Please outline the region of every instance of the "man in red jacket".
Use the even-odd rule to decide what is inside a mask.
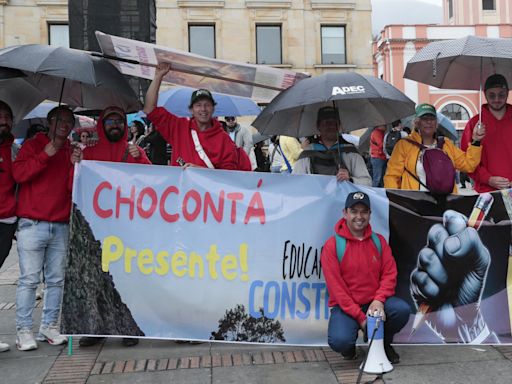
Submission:
[[[374,128],[370,136],[370,160],[372,167],[372,187],[384,187],[383,177],[386,172],[387,160],[386,156],[384,152],[384,139],[386,128],[385,124]]]
[[[73,160],[80,161],[81,159],[103,161],[132,163],[151,164],[144,150],[138,146],[127,141],[128,135],[128,129],[125,112],[120,107],[112,106],[103,110],[99,117],[96,129],[98,136],[98,142],[93,146],[88,146],[81,151],[79,147],[76,147],[73,152]]]
[[[205,89],[198,89],[192,93],[189,108],[192,114],[192,119],[178,117],[172,114],[162,107],[157,107],[158,93],[163,78],[170,70],[170,63],[159,63],[155,71],[155,76],[146,94],[144,111],[157,130],[172,147],[171,165],[195,166],[222,169],[251,171],[251,164],[248,156],[243,149],[237,148],[235,144],[224,130],[218,120],[212,118],[215,106],[215,102],[210,92]],[[179,158],[182,164],[177,163]]]
[[[512,105],[507,103],[509,88],[506,78],[499,74],[495,74],[488,77],[484,85],[485,97],[488,102],[481,107],[481,121],[485,129],[486,134],[482,142],[482,150],[480,166],[469,176],[475,180],[474,190],[479,193],[502,189],[509,189],[512,185]],[[476,115],[470,119],[466,125],[461,141],[461,149],[465,151],[471,143],[473,130],[479,121],[480,115]]]
[[[12,162],[14,157],[13,144],[14,138],[11,133],[13,117],[11,107],[4,102],[0,100],[0,202],[0,267],[2,266],[10,251],[16,227],[17,218],[15,213],[16,205],[15,189],[16,185],[12,173]],[[0,341],[0,352],[9,350],[9,345]]]
[[[394,335],[408,322],[411,307],[404,301],[394,296],[397,277],[396,265],[390,248],[385,239],[379,234],[374,234],[369,223],[371,213],[369,196],[362,192],[353,192],[348,195],[345,205],[344,216],[335,226],[336,235],[328,239],[322,250],[321,261],[329,295],[329,305],[331,312],[328,328],[328,343],[333,350],[341,353],[345,359],[353,359],[357,357],[355,345],[359,329],[365,331],[368,313],[379,313],[385,321],[384,344],[386,354],[391,363],[399,363],[399,356],[391,345]]]
[[[20,276],[16,294],[16,308],[17,348],[24,351],[38,348],[32,332],[33,321],[32,314],[35,303],[36,289],[40,282],[42,273],[46,285],[42,318],[37,340],[57,345],[67,342],[67,338],[60,335],[57,324],[61,306],[64,281],[65,259],[67,254],[69,233],[69,220],[71,205],[71,177],[72,173],[71,152],[68,136],[74,125],[75,119],[71,110],[64,106],[59,106],[48,112],[49,134],[39,133],[24,143],[13,164],[13,177],[19,185],[17,212],[19,219],[17,237],[20,271]]]
[[[133,163],[146,164],[151,164],[144,150],[138,146],[127,141],[128,135],[128,129],[125,112],[120,107],[111,106],[102,111],[99,117],[97,125],[97,132],[99,140],[96,145],[84,148],[83,153],[78,146],[73,152],[73,161],[77,162],[82,159],[104,161]],[[79,346],[84,347],[93,346],[104,339],[100,337],[82,337],[79,341]],[[126,346],[133,346],[139,343],[137,338],[123,338],[122,343]]]

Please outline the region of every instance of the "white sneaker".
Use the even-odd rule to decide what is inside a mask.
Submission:
[[[0,342],[0,352],[4,352],[9,350],[10,348],[9,344],[2,342]]]
[[[39,330],[39,334],[37,335],[36,340],[41,341],[45,341],[52,345],[60,345],[68,342],[67,336],[60,335],[59,328],[55,325],[51,325],[47,326],[41,325]]]
[[[31,330],[26,328],[23,328],[17,331],[17,335],[16,342],[18,350],[22,351],[26,351],[30,350],[37,349],[37,343],[34,338]]]

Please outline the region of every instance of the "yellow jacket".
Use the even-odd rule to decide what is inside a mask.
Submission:
[[[301,144],[295,137],[284,136],[280,135],[279,140],[280,146],[284,155],[288,161],[292,169],[299,157],[303,149],[302,150]],[[287,171],[287,166],[285,162],[280,170]]]
[[[392,155],[388,162],[386,173],[384,177],[384,187],[392,189],[415,190],[420,190],[420,183],[406,171],[406,169],[416,176],[416,168],[418,157],[420,153],[420,148],[415,145],[410,143],[405,138],[398,141],[393,150]],[[449,156],[457,170],[467,173],[473,172],[480,163],[482,147],[472,145],[468,147],[467,152],[462,151],[450,140],[445,137],[445,142],[442,150]],[[415,131],[406,138],[421,143],[421,137],[419,133]],[[455,184],[453,193],[457,193],[457,188]]]

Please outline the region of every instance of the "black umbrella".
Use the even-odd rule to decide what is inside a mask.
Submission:
[[[390,84],[377,78],[349,72],[347,73],[330,73],[302,80],[292,86],[275,97],[252,124],[263,134],[274,135],[279,134],[296,137],[311,136],[318,133],[316,129],[316,119],[319,108],[326,106],[334,106],[338,111],[343,130],[347,132],[361,128],[375,126],[389,123],[414,113],[415,103],[401,92]]]
[[[81,107],[100,110],[110,105],[116,105],[127,111],[135,111],[141,108],[140,102],[125,78],[108,60],[93,56],[88,52],[61,47],[32,44],[8,47],[0,50],[0,67],[19,69],[26,75],[23,79],[39,90],[48,99],[64,103],[74,107]]]

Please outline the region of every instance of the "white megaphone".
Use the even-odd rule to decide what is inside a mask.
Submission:
[[[393,367],[386,355],[384,348],[384,325],[381,315],[367,316],[367,328],[368,336],[370,337],[369,350],[365,360],[364,360],[359,369],[366,373],[373,374],[383,374],[392,371]]]

